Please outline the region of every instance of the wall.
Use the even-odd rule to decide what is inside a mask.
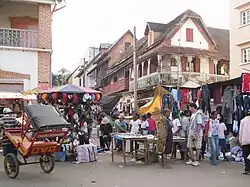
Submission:
[[[109,67],[113,66],[121,56],[121,54],[125,52],[125,42],[130,42],[132,46],[133,36],[129,33],[131,32],[127,32],[115,45],[109,52],[108,56],[112,58],[109,61]]]
[[[204,58],[200,58],[200,73],[205,73],[209,74],[209,58],[203,57]]]
[[[30,74],[30,79],[26,85],[24,85],[25,88],[23,89],[30,89],[35,88],[39,85],[37,84],[38,80],[38,72],[36,71],[38,67],[38,53],[36,52],[30,52],[24,51],[26,52],[21,51],[7,50],[1,50],[0,53],[0,68],[4,70],[9,71],[26,74]]]
[[[241,24],[241,17],[240,13],[245,10],[250,9],[250,0],[231,0],[231,6],[230,17],[231,21],[230,26],[230,78],[234,78],[238,77],[242,74],[241,73],[245,71],[244,68],[250,70],[250,64],[241,64],[242,60],[242,53],[241,51],[243,48],[250,47],[250,25],[243,26],[239,25]],[[249,2],[249,4],[240,8],[235,8],[235,7],[246,3]]]
[[[180,39],[180,45],[183,47],[199,48],[202,49],[209,49],[209,45],[208,43],[202,34],[201,34],[196,26],[191,19],[188,19],[181,28],[173,37],[171,40],[171,45],[178,46],[179,46],[179,37]],[[194,29],[193,30],[193,42],[187,42],[186,39],[186,28]]]
[[[94,73],[89,74],[91,75],[87,75],[89,71],[90,72],[94,67],[95,69],[96,65],[92,64],[86,69],[86,75],[85,79],[86,83],[86,87],[91,87],[91,88],[95,87],[95,83],[96,81],[95,76],[93,76]]]
[[[39,29],[38,44],[38,48],[43,49],[51,49],[52,47],[52,27],[51,22],[52,20],[51,5],[43,4],[39,4]],[[39,86],[50,86],[51,84],[51,53],[49,52],[38,52],[38,63],[39,61],[38,68],[38,76]]]
[[[9,18],[12,17],[22,17],[27,16],[33,18],[38,18],[38,5],[36,4],[25,3],[9,2],[5,2],[3,6],[0,9],[0,27],[7,28],[11,28],[11,24]]]

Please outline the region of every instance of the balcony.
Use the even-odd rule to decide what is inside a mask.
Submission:
[[[8,47],[27,48],[37,48],[38,40],[38,31],[29,30],[11,29],[4,28],[0,28],[0,46]]]
[[[127,90],[129,89],[129,83],[128,78],[122,78],[124,79],[116,80],[118,81],[112,83],[112,84],[105,86],[102,91],[104,95],[111,95],[111,94]]]
[[[178,76],[181,85],[188,81],[188,80],[196,82],[202,82],[211,83],[219,81],[224,81],[229,79],[229,76],[223,75],[210,74],[193,72],[179,72],[181,73],[175,72],[165,72],[161,73],[155,72],[156,73],[149,74],[149,75],[138,78],[137,85],[138,85],[138,89],[143,89],[152,86],[158,85],[161,77],[162,81],[162,85],[171,85],[176,86],[178,83]],[[134,88],[134,81],[130,81],[129,90],[133,90]]]

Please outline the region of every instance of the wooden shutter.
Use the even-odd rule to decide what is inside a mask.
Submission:
[[[195,60],[195,72],[200,72],[200,58],[196,57]]]
[[[210,57],[209,62],[209,73],[211,74],[215,74],[215,66],[212,59]]]
[[[182,68],[182,72],[186,72],[187,62],[187,57],[183,56],[181,57],[182,63],[181,61]]]
[[[191,42],[193,42],[193,29],[187,28],[186,29],[186,41]]]

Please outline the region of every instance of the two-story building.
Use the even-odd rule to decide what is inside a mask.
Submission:
[[[52,32],[51,25],[53,8],[56,2],[55,0],[0,0],[0,90],[17,91],[21,91],[41,86],[51,86],[51,64],[52,42]]]
[[[133,36],[132,31],[128,30],[113,44],[96,58],[93,63],[97,66],[87,73],[87,76],[92,77],[94,77],[96,81],[95,84],[95,89],[100,89],[103,93],[107,95],[111,94],[115,92],[120,92],[128,89],[129,87],[129,71],[124,72],[122,71],[118,71],[114,77],[106,78],[111,67],[115,65],[124,53],[126,53],[131,45],[133,40]],[[104,85],[109,85],[109,87],[108,87]]]
[[[230,6],[231,4],[230,17],[231,22],[230,27],[230,77],[233,78],[239,77],[243,72],[249,72],[250,70],[250,0],[231,0]]]
[[[199,83],[208,83],[225,80],[229,78],[229,31],[227,30],[207,27],[201,17],[191,10],[187,10],[173,20],[166,24],[160,23],[148,22],[145,29],[144,37],[137,41],[136,44],[138,62],[136,71],[138,71],[138,82],[137,80],[139,98],[143,98],[153,96],[152,87],[160,83],[161,85],[173,86],[182,85],[189,80]],[[112,80],[116,79],[117,75],[120,75],[119,79],[127,79],[129,76],[129,87],[128,91],[133,91],[134,87],[133,58],[133,52],[131,46],[125,53],[121,54],[121,58],[109,68],[108,74],[103,81],[103,88],[104,94],[113,94],[120,91],[118,90],[112,89],[112,84],[106,80]],[[118,86],[115,87],[122,87],[126,84],[120,81]],[[151,90],[148,92],[145,90]]]

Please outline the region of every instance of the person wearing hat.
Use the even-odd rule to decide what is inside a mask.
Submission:
[[[111,150],[110,149],[111,138],[111,134],[113,130],[109,120],[108,117],[105,116],[102,120],[101,123],[100,130],[102,133],[103,137],[103,141],[106,148],[104,149],[107,151]]]

